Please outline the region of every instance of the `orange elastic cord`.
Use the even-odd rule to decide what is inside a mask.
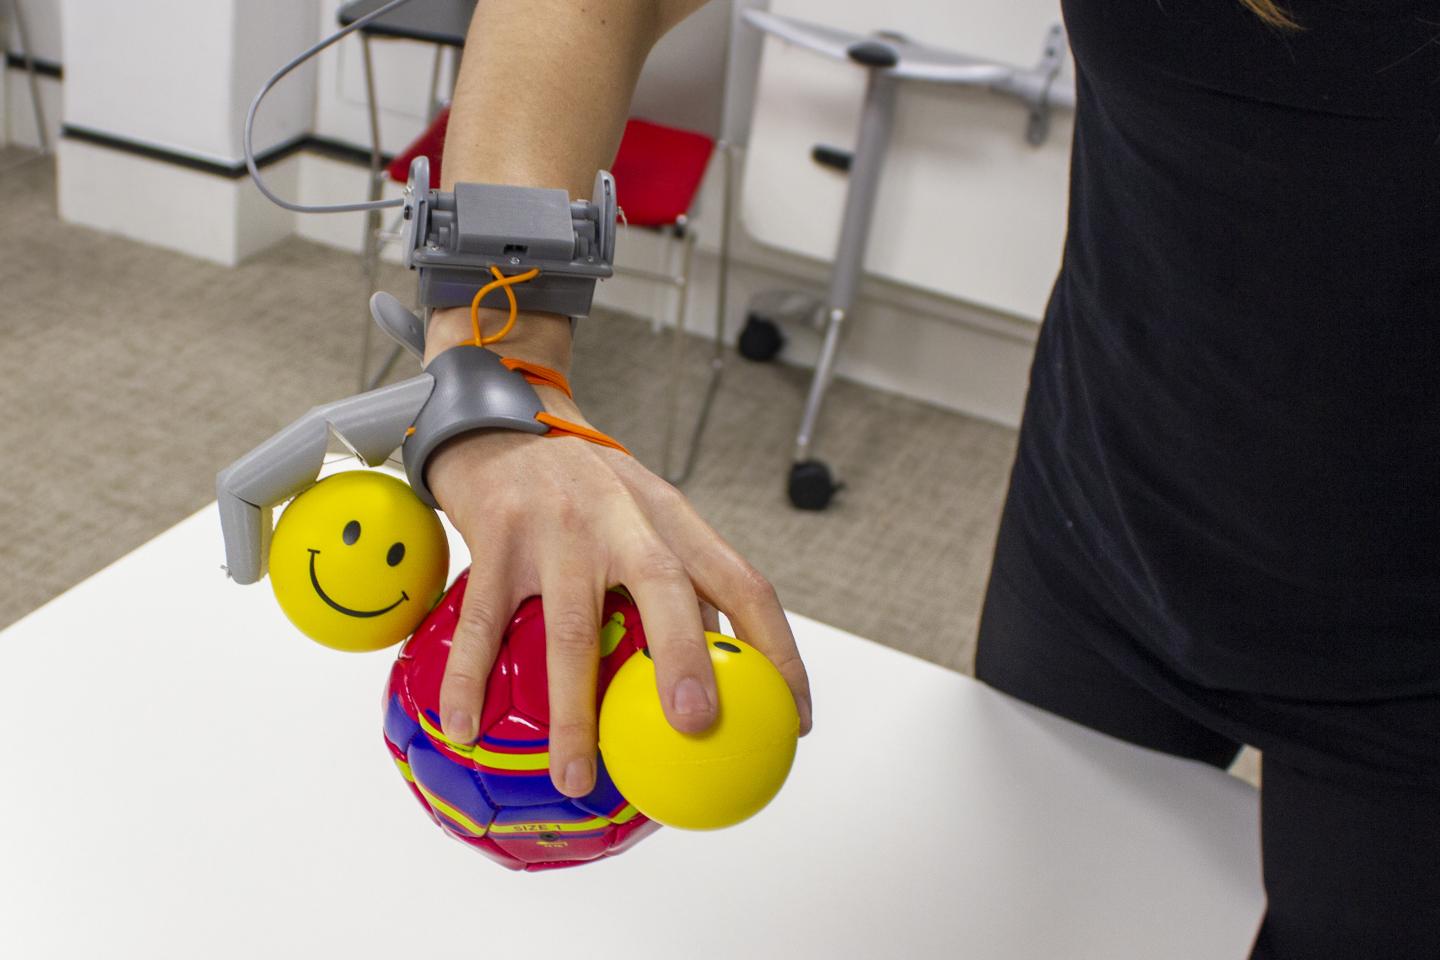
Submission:
[[[474,345],[483,347],[504,339],[513,328],[517,320],[518,304],[511,286],[531,280],[540,274],[538,268],[509,277],[504,276],[497,267],[491,266],[491,272],[495,279],[478,290],[471,302],[471,317]],[[550,428],[547,437],[575,437],[633,456],[627,448],[607,435],[588,427],[561,419],[545,412],[536,415],[536,420]],[[555,369],[513,358],[501,358],[502,364],[509,370],[520,372],[531,385],[549,386],[559,390],[573,400],[573,394],[565,376]],[[509,315],[506,325],[496,334],[489,337],[482,336],[478,313],[480,303],[487,294],[497,288],[504,290],[509,302]]]
[[[501,358],[501,364],[511,371],[519,370],[532,385],[539,385],[550,386],[563,392],[568,398],[573,399],[573,394],[567,380],[564,375],[553,369],[525,361],[512,358]]]
[[[490,268],[494,280],[480,288],[472,299],[470,315],[475,346],[482,346],[501,341],[514,328],[518,314],[518,304],[511,286],[534,279],[540,272],[538,268],[533,268],[527,272],[507,277],[494,265]],[[504,290],[509,302],[509,314],[506,324],[499,333],[489,337],[482,336],[478,313],[480,303],[484,297],[497,288]]]
[[[535,418],[551,428],[549,437],[571,436],[614,449],[629,455],[630,451],[617,441],[605,434],[587,427],[557,418],[550,414],[542,412]],[[549,386],[558,389],[573,399],[571,389],[565,376],[552,368],[513,358],[502,358],[501,362],[508,369],[521,372],[527,381],[533,385]]]
[[[548,413],[542,412],[535,416],[538,421],[550,427],[550,432],[544,436],[551,437],[571,436],[619,451],[627,455],[633,456],[629,450],[617,441],[607,435],[582,425],[560,419]]]

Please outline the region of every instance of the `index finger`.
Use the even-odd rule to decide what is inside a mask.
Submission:
[[[738,634],[768,658],[788,683],[799,714],[802,737],[813,727],[813,709],[808,677],[787,618],[773,586],[700,517],[683,497],[668,498],[652,512],[652,518],[680,556],[700,597],[728,614]]]

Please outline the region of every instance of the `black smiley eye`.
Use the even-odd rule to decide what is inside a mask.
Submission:
[[[359,520],[351,520],[344,527],[342,533],[343,542],[347,545],[352,545],[356,543],[359,538],[361,531]]]
[[[405,553],[405,547],[403,542],[396,542],[390,547],[386,558],[389,566],[393,567],[399,564],[403,561]]]
[[[734,644],[726,641],[715,641],[713,645],[719,649],[738,654],[741,652],[741,648]]]

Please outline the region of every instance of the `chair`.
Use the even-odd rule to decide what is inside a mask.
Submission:
[[[693,471],[700,443],[717,392],[724,363],[723,338],[727,291],[732,165],[729,146],[702,134],[634,118],[628,121],[612,169],[624,221],[631,227],[655,229],[668,238],[662,270],[616,267],[617,273],[662,284],[676,291],[677,301],[662,468],[663,476],[677,485],[684,483]],[[720,221],[720,258],[715,331],[709,378],[698,417],[679,469],[674,469],[688,294],[695,236],[690,226],[694,204],[711,157],[718,150],[722,161],[723,199]],[[430,159],[431,188],[438,188],[441,177],[441,158],[450,111],[442,108],[428,128],[384,169],[393,182],[406,183],[412,159],[423,155]],[[383,376],[398,356],[398,349],[385,361],[378,378]],[[678,248],[679,270],[673,266]]]
[[[439,86],[442,59],[448,50],[451,60],[451,80],[458,76],[459,52],[463,47],[477,0],[433,0],[404,6],[361,27],[360,37],[371,145],[369,200],[378,200],[388,172],[384,167],[379,126],[379,114],[371,42],[375,39],[397,39],[428,43],[435,47],[426,117],[432,126],[443,107]],[[362,261],[368,284],[367,298],[376,291],[380,248],[387,235],[395,233],[399,227],[384,232],[378,209],[366,214]],[[393,351],[374,375],[366,375],[373,324],[366,309],[362,337],[359,383],[362,390],[372,389],[383,380],[398,357],[398,351]],[[337,19],[341,26],[348,26],[383,5],[388,0],[352,0],[338,8]],[[403,174],[398,180],[403,184],[406,178]]]

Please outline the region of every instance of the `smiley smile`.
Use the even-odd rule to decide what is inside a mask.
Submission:
[[[358,618],[367,618],[376,617],[389,612],[410,599],[402,589],[400,599],[385,608],[371,611],[359,611],[341,605],[328,596],[321,586],[316,575],[315,559],[320,551],[310,547],[308,551],[310,555],[309,569],[311,582],[316,593],[323,601],[333,609],[345,615]]]

